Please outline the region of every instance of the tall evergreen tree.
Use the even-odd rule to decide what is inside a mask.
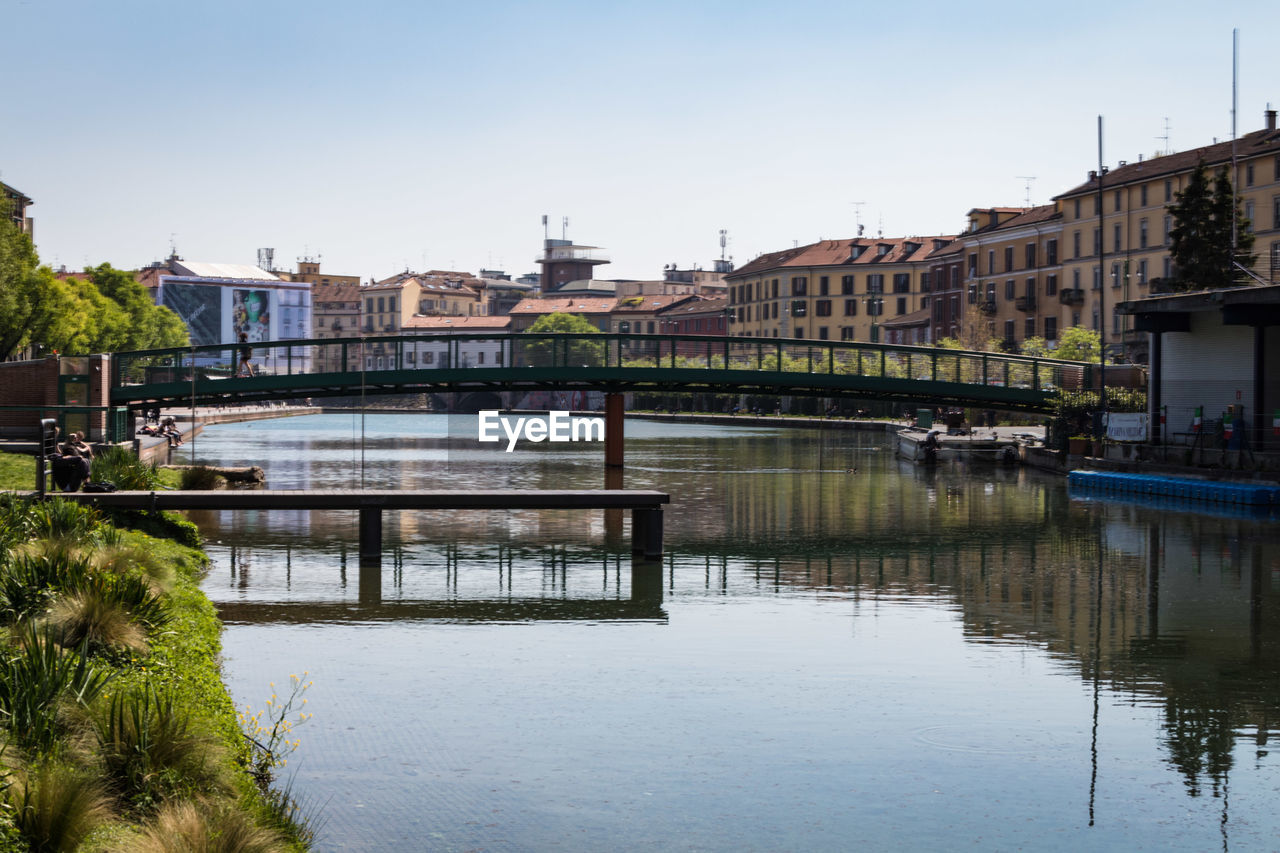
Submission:
[[[1254,239],[1240,210],[1240,199],[1234,193],[1226,166],[1217,171],[1211,183],[1208,167],[1201,160],[1192,173],[1187,187],[1175,195],[1175,202],[1167,208],[1174,220],[1170,233],[1172,261],[1176,268],[1174,288],[1178,290],[1208,289],[1228,287],[1238,282],[1242,276],[1232,264],[1233,259],[1247,268],[1255,263],[1251,251]],[[1232,248],[1232,208],[1236,211],[1236,240],[1234,254]]]

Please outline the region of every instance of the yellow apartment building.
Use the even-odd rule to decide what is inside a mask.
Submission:
[[[931,237],[832,239],[760,256],[725,276],[732,311],[728,333],[740,336],[822,340],[881,341],[884,321],[907,317],[929,307],[929,254],[947,245],[954,237]]]
[[[464,274],[433,271],[424,274],[405,272],[362,288],[363,310],[363,331],[368,334],[397,334],[414,315],[443,316],[483,316],[484,308],[479,289],[467,285],[468,277]]]
[[[1260,281],[1280,283],[1280,132],[1276,128],[1276,111],[1266,111],[1264,128],[1230,141],[1134,162],[1123,161],[1100,176],[1091,170],[1085,182],[1056,197],[1062,213],[1062,286],[1071,289],[1061,302],[1060,325],[1081,325],[1103,333],[1110,354],[1145,362],[1146,333],[1133,333],[1130,318],[1115,313],[1116,303],[1166,291],[1165,281],[1175,276],[1169,251],[1172,220],[1168,208],[1187,184],[1198,162],[1203,161],[1212,172],[1225,165],[1234,173],[1233,183],[1242,199],[1243,215],[1256,237],[1253,251],[1257,258],[1253,271]]]
[[[1006,350],[1016,351],[1028,337],[1041,337],[1054,342],[1061,328],[1058,305],[1061,273],[1060,244],[1063,220],[1055,204],[1024,208],[976,208],[969,211],[967,231],[957,239],[962,255],[963,307],[952,324],[957,327],[969,306],[976,306],[986,322],[985,336],[1001,341]],[[938,299],[943,298],[945,283],[938,281]]]

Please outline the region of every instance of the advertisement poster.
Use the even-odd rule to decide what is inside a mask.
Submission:
[[[222,323],[222,299],[221,288],[215,285],[204,285],[166,281],[162,283],[160,303],[174,311],[187,327],[193,344],[199,346],[220,344],[224,341]]]
[[[245,333],[250,342],[262,342],[272,340],[271,327],[271,312],[273,291],[262,289],[251,289],[233,288],[231,295],[231,314],[232,324],[230,340],[239,340],[241,333]]]

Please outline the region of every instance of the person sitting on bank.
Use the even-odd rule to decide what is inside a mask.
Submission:
[[[183,442],[183,436],[180,430],[176,426],[176,420],[171,416],[164,418],[162,423],[160,432],[169,439],[169,444],[173,447],[180,446]]]
[[[71,432],[67,441],[63,446],[63,455],[81,457],[88,460],[93,458],[93,453],[92,449],[83,439],[80,433],[76,432]]]

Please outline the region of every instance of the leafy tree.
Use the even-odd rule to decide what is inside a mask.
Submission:
[[[89,279],[100,293],[112,300],[124,311],[129,321],[119,350],[136,350],[184,346],[189,344],[189,333],[180,318],[169,308],[155,305],[149,292],[129,272],[115,269],[108,263],[85,269]]]
[[[1020,347],[1020,352],[1024,355],[1034,357],[1059,357],[1050,351],[1047,341],[1043,337],[1035,336],[1025,338]]]
[[[956,336],[942,338],[937,341],[937,346],[944,349],[997,352],[1002,349],[1001,340],[994,335],[992,323],[976,304],[971,304],[966,307]]]
[[[1052,353],[1053,357],[1060,359],[1077,361],[1098,362],[1101,346],[1099,333],[1080,326],[1073,326],[1064,330],[1060,335],[1057,348]]]
[[[568,343],[567,354],[562,348],[566,344],[559,344],[551,339],[543,339],[529,342],[523,345],[525,356],[534,364],[548,366],[553,363],[553,353],[560,353],[566,364],[574,366],[598,366],[604,362],[604,344],[589,341],[573,340]],[[541,316],[526,330],[526,334],[570,334],[574,335],[599,334],[600,330],[582,315],[565,313],[552,313]]]
[[[16,227],[8,216],[9,204],[7,199],[0,198],[0,359],[12,356],[40,337],[41,332],[46,323],[41,311],[41,306],[52,275],[42,275],[39,269],[39,261],[31,240]]]
[[[1233,191],[1226,166],[1219,168],[1211,182],[1208,167],[1201,160],[1192,172],[1187,187],[1175,195],[1175,202],[1168,207],[1174,223],[1170,231],[1170,253],[1177,272],[1173,287],[1177,290],[1204,289],[1230,287],[1244,277],[1232,264],[1232,214],[1234,209],[1237,232],[1234,255],[1235,261],[1250,269],[1256,260],[1251,251],[1255,239],[1242,212],[1240,199]]]

